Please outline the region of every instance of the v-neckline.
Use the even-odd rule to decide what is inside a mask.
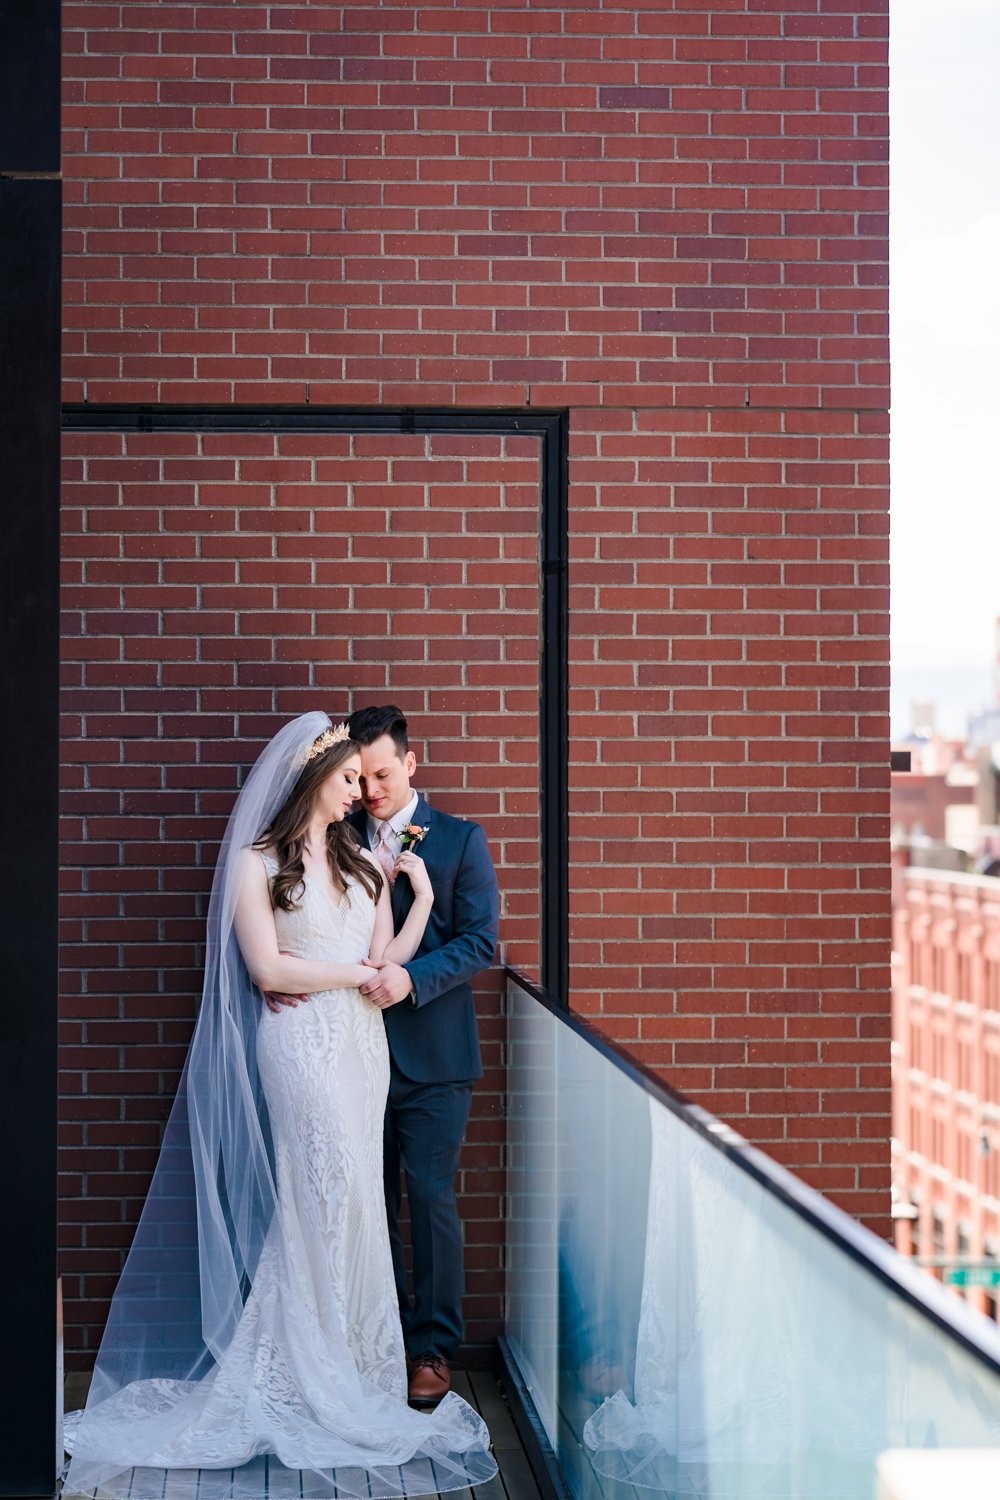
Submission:
[[[350,876],[346,877],[346,889],[339,899],[336,898],[332,885],[329,881],[321,882],[303,865],[303,884],[309,888],[317,890],[325,898],[332,909],[338,913],[349,897],[350,889]],[[271,847],[262,851],[276,867],[280,867],[277,856]]]
[[[349,894],[349,886],[337,899],[332,886],[328,881],[322,883],[309,871],[303,868],[303,877],[308,886],[316,890],[325,897],[332,909],[339,912]]]

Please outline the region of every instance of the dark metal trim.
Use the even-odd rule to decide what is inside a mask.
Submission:
[[[912,768],[911,765],[911,752],[908,750],[891,750],[890,755],[890,767],[892,772],[910,772]]]
[[[502,408],[349,407],[305,405],[166,405],[69,403],[63,407],[63,431],[315,431],[516,434],[540,438],[540,618],[541,642],[539,715],[542,867],[540,874],[542,910],[541,919],[542,979],[548,993],[566,998],[569,984],[568,808],[568,412],[561,410]]]
[[[0,1406],[5,1424],[0,1496],[52,1496],[57,1488],[61,1350],[59,1346],[57,1173],[58,1043],[60,456],[60,346],[62,187],[59,177],[59,8],[57,0],[37,0],[5,9],[0,68],[0,563],[0,718],[9,727],[0,740],[0,780],[6,841],[17,853],[0,871],[0,961],[8,994],[26,997],[16,1023],[0,1035],[0,1136],[6,1145],[0,1165],[0,1191],[6,1228],[0,1243],[0,1316],[5,1354],[0,1369]]]
[[[505,1337],[501,1335],[497,1341],[500,1358],[500,1379],[509,1404],[515,1425],[543,1500],[572,1500],[572,1496],[539,1415]]]
[[[560,430],[568,415],[563,411],[509,408],[354,407],[306,404],[296,405],[170,405],[65,403],[63,407],[63,430],[112,431],[339,431],[429,433],[452,431],[533,435],[546,438]]]
[[[1000,1333],[882,1240],[755,1147],[731,1128],[664,1082],[662,1078],[580,1016],[553,1002],[540,988],[515,969],[507,965],[507,976],[610,1063],[710,1144],[831,1243],[962,1346],[992,1373],[1000,1375]]]
[[[540,708],[543,763],[541,770],[542,904],[542,984],[565,1008],[569,1005],[569,974],[568,697],[568,535],[569,531],[568,466],[569,415],[561,414],[544,448],[542,486],[542,614],[541,703]]]
[[[0,175],[7,179],[58,179],[60,175],[61,75],[61,0],[33,0],[29,3],[4,6],[2,44],[0,48]]]

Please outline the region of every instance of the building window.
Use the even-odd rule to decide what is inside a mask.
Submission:
[[[1000,1054],[988,1047],[984,1050],[983,1063],[983,1102],[995,1105],[1000,1105]]]
[[[938,994],[946,994],[946,951],[940,944],[934,944],[932,951],[932,962],[933,966],[932,985],[934,992]]]
[[[995,1011],[1000,1009],[1000,962],[986,958],[984,966],[985,990],[985,1007]]]
[[[945,1233],[945,1220],[940,1210],[936,1209],[932,1211],[932,1255],[937,1256],[943,1256],[946,1250]]]
[[[932,1033],[932,1074],[935,1079],[945,1080],[946,1074],[947,1039],[943,1033],[935,1026]]]
[[[996,1290],[986,1292],[984,1304],[984,1312],[996,1322],[998,1317],[998,1304]],[[983,1255],[985,1260],[993,1261],[997,1259],[995,1242],[987,1238],[985,1243]]]
[[[909,1142],[911,1151],[918,1153],[923,1152],[922,1130],[923,1116],[919,1107],[911,1105],[909,1112]]]
[[[923,981],[923,950],[922,945],[914,936],[910,943],[910,981],[912,986],[919,987]]]
[[[944,1123],[938,1116],[934,1114],[931,1125],[931,1144],[930,1153],[932,1162],[936,1165],[943,1166],[945,1154],[945,1128]]]
[[[917,1069],[922,1068],[922,1050],[921,1046],[922,1028],[918,1021],[911,1021],[909,1029],[910,1053],[910,1066]]]

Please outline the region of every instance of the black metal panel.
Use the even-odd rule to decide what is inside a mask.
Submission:
[[[8,0],[0,6],[0,173],[59,173],[60,163],[60,0]]]
[[[568,543],[569,512],[568,487],[568,416],[560,416],[546,443],[543,455],[542,509],[542,621],[543,643],[541,664],[542,838],[544,857],[542,871],[543,943],[542,982],[548,994],[565,1007],[569,1002],[569,886],[568,787],[569,736],[568,711]]]
[[[248,431],[461,432],[534,435],[541,439],[541,576],[540,751],[542,867],[542,977],[546,992],[568,1005],[569,982],[568,779],[568,413],[557,411],[499,408],[488,409],[297,406],[94,405],[79,403],[64,407],[64,430],[143,431]]]
[[[63,430],[118,431],[321,431],[417,433],[454,432],[535,435],[545,439],[561,430],[567,420],[565,412],[511,408],[459,408],[359,407],[306,404],[170,405],[66,403],[63,408]]]
[[[60,186],[57,181],[0,180],[0,672],[0,774],[4,857],[0,863],[0,972],[3,976],[4,1016],[0,1031],[0,1194],[4,1225],[0,1247],[0,1325],[3,1335],[0,1387],[4,1440],[0,1495],[52,1495],[56,1476],[56,1218],[58,781],[59,315]]]

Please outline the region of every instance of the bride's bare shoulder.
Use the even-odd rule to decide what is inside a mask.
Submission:
[[[275,851],[269,847],[249,846],[242,847],[236,856],[236,867],[238,878],[242,881],[248,877],[257,882],[267,879],[271,869],[279,863]]]

